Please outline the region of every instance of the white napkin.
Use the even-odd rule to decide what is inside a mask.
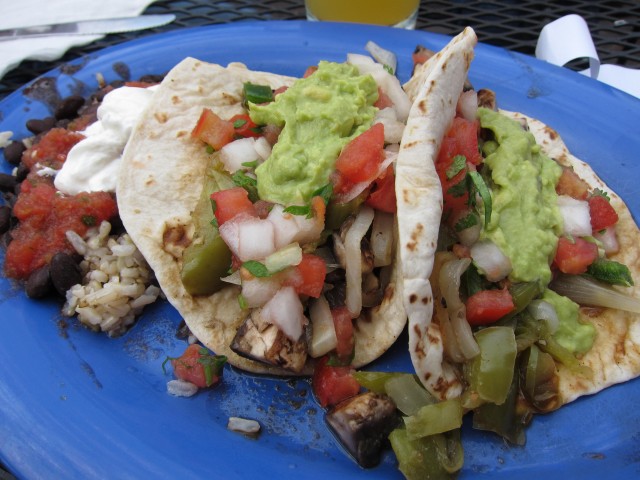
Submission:
[[[640,70],[609,64],[600,64],[598,55],[586,22],[580,15],[572,14],[560,18],[546,25],[541,31],[535,52],[536,57],[558,66],[563,66],[573,60],[585,58],[589,59],[590,68],[585,70],[580,73],[607,84],[640,98]]]
[[[153,0],[63,0],[14,0],[0,2],[2,6],[2,15],[0,15],[0,29],[4,29],[82,20],[111,18],[133,16],[140,15]],[[41,38],[23,39],[0,42],[0,79],[24,59],[47,61],[58,59],[71,47],[85,45],[104,37],[104,35],[58,35]]]

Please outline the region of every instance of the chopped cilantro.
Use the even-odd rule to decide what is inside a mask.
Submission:
[[[238,170],[232,175],[232,179],[234,183],[238,186],[244,188],[248,192],[251,202],[256,202],[259,198],[257,190],[257,181],[255,178],[248,176],[244,171]]]
[[[446,172],[446,178],[451,179],[465,169],[466,165],[466,157],[462,155],[457,155],[453,158],[453,162]]]
[[[472,212],[457,221],[454,227],[455,231],[459,232],[466,229],[478,224],[478,216]]]
[[[249,271],[254,277],[260,278],[269,277],[270,273],[266,266],[262,263],[254,260],[250,260],[243,263],[242,267]]]

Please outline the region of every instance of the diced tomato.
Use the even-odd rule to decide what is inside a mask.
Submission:
[[[467,299],[466,308],[467,320],[470,325],[485,325],[493,323],[501,318],[515,309],[512,296],[506,288],[501,290],[483,290],[474,294]]]
[[[336,367],[327,365],[328,357],[325,356],[320,359],[316,365],[312,379],[312,385],[314,393],[321,406],[325,407],[336,404],[359,393],[360,389],[360,385],[352,375],[353,369],[350,367]]]
[[[618,214],[608,200],[608,199],[600,195],[593,195],[588,200],[590,211],[592,229],[594,233],[616,224],[618,221]]]
[[[445,219],[450,219],[456,216],[455,214],[467,208],[469,199],[465,183],[467,171],[475,170],[476,166],[483,161],[478,149],[478,137],[479,121],[470,121],[457,116],[442,142],[436,162],[436,169],[442,185],[444,202],[443,206]],[[466,167],[457,173],[451,171],[455,158],[460,155],[466,158]]]
[[[342,306],[331,310],[337,339],[336,354],[341,360],[349,360],[354,351],[355,343],[353,332],[353,323],[351,314],[346,306]]]
[[[229,122],[231,122],[234,128],[236,137],[244,137],[242,138],[252,137],[256,138],[262,135],[261,129],[253,122],[248,114],[237,114],[230,118]]]
[[[482,163],[482,158],[479,151],[478,143],[479,121],[477,120],[470,121],[460,117],[455,117],[453,123],[446,136],[454,139],[456,146],[456,155],[462,155],[466,157],[467,161],[475,165]]]
[[[248,197],[248,193],[243,187],[237,187],[229,189],[211,193],[211,199],[216,202],[215,216],[219,226],[230,220],[240,213],[246,213],[252,216],[258,216],[255,207]]]
[[[363,133],[356,137],[345,146],[339,156],[336,162],[336,170],[350,183],[354,184],[366,181],[371,181],[376,178],[379,167],[384,158],[384,127],[381,123],[377,123]]]
[[[322,292],[326,275],[326,262],[321,258],[312,254],[303,254],[300,264],[295,267],[291,275],[285,280],[284,285],[293,287],[299,295],[307,295],[311,297],[318,298]]]
[[[568,274],[580,274],[585,273],[589,265],[595,261],[598,256],[598,249],[596,244],[577,237],[572,240],[566,237],[562,237],[559,239],[554,261],[554,263],[561,272]]]
[[[373,105],[379,109],[382,109],[390,107],[392,107],[394,104],[390,97],[385,93],[384,93],[380,87],[378,87],[378,100]]]
[[[381,176],[376,179],[371,193],[366,201],[367,204],[377,210],[390,213],[395,213],[397,209],[395,187],[395,175],[393,170],[393,166],[389,166],[385,172]]]
[[[204,108],[199,119],[191,134],[195,138],[199,139],[209,145],[216,150],[218,150],[228,143],[234,140],[235,130],[232,122],[221,119],[219,116],[209,109]]]
[[[307,78],[318,70],[318,66],[309,66],[306,70],[303,75],[303,78]]]
[[[217,384],[221,380],[224,361],[221,356],[218,359],[205,348],[197,344],[193,344],[188,346],[184,353],[179,358],[171,359],[171,363],[174,370],[174,375],[178,378],[192,383],[201,388],[209,387]]]
[[[562,173],[556,186],[556,192],[560,195],[566,195],[579,200],[584,200],[588,197],[589,188],[588,184],[577,175],[571,167],[563,167]]]

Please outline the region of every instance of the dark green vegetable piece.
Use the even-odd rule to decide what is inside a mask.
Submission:
[[[612,285],[618,285],[627,287],[635,285],[630,272],[627,266],[615,261],[602,258],[599,258],[592,263],[588,268],[586,274],[596,279]]]
[[[405,428],[397,428],[389,435],[389,439],[399,464],[398,468],[408,480],[441,479],[451,479],[455,473],[462,468],[464,455],[459,430],[422,438],[415,440],[410,440]]]
[[[519,379],[517,374],[513,376],[506,399],[500,406],[493,403],[486,403],[475,409],[473,413],[473,428],[482,430],[495,432],[510,442],[517,445],[524,445],[526,440],[525,429],[532,417],[532,413],[525,404],[519,397]]]
[[[558,379],[555,362],[550,354],[542,351],[534,344],[527,351],[522,354],[520,361],[520,382],[521,390],[529,403],[539,412],[548,412],[554,410],[560,406],[560,401],[558,387]]]
[[[226,276],[231,262],[231,252],[220,236],[214,221],[215,220],[210,197],[211,193],[227,188],[232,188],[234,185],[230,178],[211,168],[207,173],[201,197],[192,215],[195,227],[193,242],[184,250],[182,260],[181,279],[187,292],[192,295],[211,295],[227,285],[220,279]]]
[[[246,101],[251,103],[258,104],[267,103],[273,101],[273,92],[270,86],[266,85],[261,85],[253,84],[248,82],[244,84],[243,89],[244,97]]]

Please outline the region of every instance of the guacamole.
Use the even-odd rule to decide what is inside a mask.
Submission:
[[[336,160],[342,149],[351,139],[364,132],[371,126],[376,109],[373,105],[378,97],[377,84],[371,75],[361,76],[353,65],[324,62],[319,63],[318,70],[310,76],[297,82],[283,93],[279,94],[274,102],[259,105],[249,104],[250,118],[258,125],[273,124],[284,127],[268,159],[256,169],[259,198],[265,200],[286,205],[307,203],[312,193],[327,184],[334,169]]]
[[[551,280],[550,263],[555,253],[558,238],[562,232],[562,218],[558,208],[555,188],[561,173],[561,167],[542,153],[532,134],[524,130],[519,123],[490,109],[478,108],[478,116],[482,127],[493,132],[493,139],[485,142],[482,148],[485,156],[485,165],[491,170],[492,204],[491,220],[483,229],[482,238],[492,240],[510,260],[513,269],[508,278],[515,282],[537,282],[544,288]]]
[[[579,322],[579,306],[571,300],[552,291],[547,289],[543,294],[542,299],[553,306],[560,321],[557,331],[553,335],[554,339],[563,347],[572,353],[577,354],[585,353],[592,347],[596,334],[595,327],[591,324]]]

